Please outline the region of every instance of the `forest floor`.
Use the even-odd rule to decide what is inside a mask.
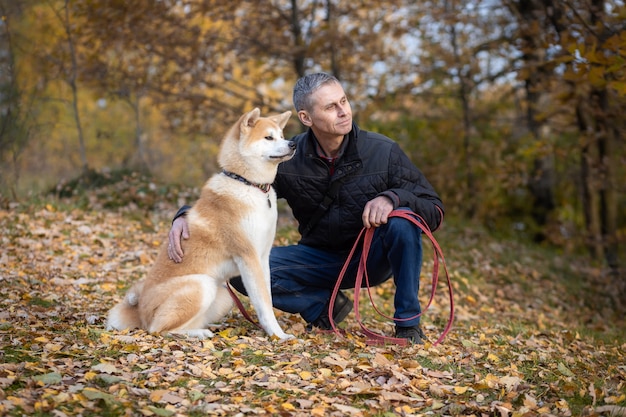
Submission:
[[[479,227],[449,220],[436,235],[443,250],[454,293],[455,317],[452,329],[441,344],[434,344],[448,322],[450,303],[444,274],[440,275],[435,297],[422,322],[429,341],[424,345],[370,345],[351,313],[342,324],[344,335],[308,331],[299,316],[276,311],[281,326],[298,339],[285,342],[271,340],[235,310],[227,316],[213,339],[206,340],[149,334],[143,331],[106,331],[106,312],[123,297],[125,290],[148,270],[167,234],[171,217],[178,205],[192,200],[195,191],[180,192],[132,179],[122,185],[109,185],[68,198],[43,198],[0,211],[0,416],[182,416],[227,415],[335,416],[410,416],[433,415],[515,416],[626,415],[626,328],[623,315],[611,309],[610,284],[602,271],[579,256],[563,254],[553,249],[525,244],[521,239],[495,238]],[[361,313],[367,328],[391,336],[393,324],[374,310],[365,291],[360,292]],[[387,283],[371,291],[374,305],[385,314],[391,314],[393,286]],[[433,263],[427,242],[421,296],[425,307],[430,294]],[[291,243],[298,237],[288,217],[281,221],[275,244]]]

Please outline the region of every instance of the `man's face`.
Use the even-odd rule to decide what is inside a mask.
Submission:
[[[352,118],[351,107],[343,89],[341,85],[333,82],[325,85],[321,87],[312,94],[311,99],[312,106],[309,112],[307,112],[308,118],[306,125],[310,126],[318,137],[327,136],[343,136],[349,133],[352,128]]]

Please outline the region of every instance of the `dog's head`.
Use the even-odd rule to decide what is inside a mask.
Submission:
[[[254,181],[263,182],[273,182],[277,166],[281,162],[291,159],[295,153],[295,143],[284,138],[283,129],[291,115],[291,111],[287,111],[281,114],[265,117],[261,117],[259,108],[255,109],[243,115],[230,131],[224,139],[220,153],[219,162],[224,169],[254,178]]]

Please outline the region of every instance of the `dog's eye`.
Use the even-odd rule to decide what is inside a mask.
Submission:
[[[274,139],[273,137],[268,135],[268,136],[265,137],[266,140],[270,140],[270,141]]]

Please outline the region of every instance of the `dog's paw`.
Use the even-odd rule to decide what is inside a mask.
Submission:
[[[291,340],[295,340],[296,338],[294,335],[285,333],[280,333],[282,334],[275,334],[271,336],[272,338],[280,342],[283,342]]]
[[[189,337],[192,337],[200,339],[205,339],[214,337],[214,333],[211,331],[207,329],[191,329],[189,330],[183,330],[175,332],[169,332],[171,333],[175,333],[185,335]]]

